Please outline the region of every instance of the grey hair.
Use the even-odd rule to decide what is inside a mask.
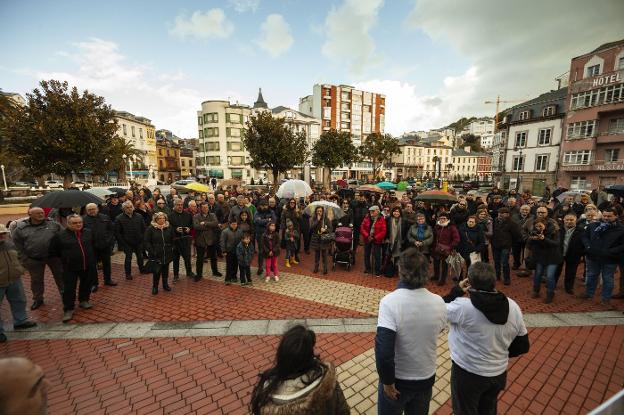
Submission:
[[[132,202],[128,200],[127,200],[122,203],[122,207],[125,207],[130,206],[134,208],[134,206]]]
[[[427,285],[428,277],[428,272],[429,266],[428,261],[424,255],[415,247],[410,247],[401,254],[399,262],[399,279],[414,288],[421,288]]]
[[[469,268],[467,274],[471,287],[477,290],[490,291],[494,291],[496,280],[494,267],[490,264],[486,262],[475,262]]]

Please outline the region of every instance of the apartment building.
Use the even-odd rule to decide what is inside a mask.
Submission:
[[[465,180],[488,181],[490,177],[487,177],[487,160],[490,159],[490,167],[491,165],[491,155],[484,153],[471,152],[471,146],[467,146],[461,149],[453,149],[451,154],[452,156],[448,177],[451,179],[456,181]]]
[[[140,178],[147,178],[150,167],[156,169],[158,165],[158,161],[156,145],[155,128],[151,121],[144,117],[135,115],[125,111],[115,111],[115,118],[118,124],[118,130],[117,134],[128,142],[132,144],[134,148],[141,152],[142,163],[141,161],[134,162],[134,167],[133,176]]]
[[[400,179],[412,177],[420,179],[425,178],[447,178],[452,168],[452,148],[445,139],[436,137],[422,139],[418,136],[414,135],[405,135],[399,138],[401,153],[392,157],[392,177]]]
[[[564,135],[561,152],[561,173],[557,184],[572,189],[594,189],[601,185],[624,184],[624,39],[602,45],[589,53],[573,58],[571,62],[567,101],[568,113],[565,120]]]

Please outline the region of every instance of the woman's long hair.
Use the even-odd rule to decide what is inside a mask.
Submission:
[[[296,325],[287,331],[283,336],[277,349],[275,366],[261,373],[258,383],[253,390],[250,404],[252,415],[259,415],[263,406],[267,404],[271,396],[283,381],[297,378],[309,372],[308,378],[302,380],[308,384],[322,376],[326,368],[314,352],[316,337],[314,332],[301,325]]]

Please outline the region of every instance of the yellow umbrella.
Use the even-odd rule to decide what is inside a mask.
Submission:
[[[190,190],[202,193],[209,193],[213,192],[213,188],[198,182],[193,182],[186,185],[184,186],[189,190]]]

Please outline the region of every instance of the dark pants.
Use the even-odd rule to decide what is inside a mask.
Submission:
[[[356,253],[360,243],[360,226],[355,226],[354,224],[353,231],[353,250],[354,254]]]
[[[435,258],[434,256],[433,261],[434,275],[433,279],[441,282],[445,282],[447,278],[448,274],[448,263],[446,262],[446,258]]]
[[[180,257],[182,257],[184,262],[187,276],[192,276],[191,255],[191,237],[185,237],[179,239],[175,241],[174,245],[173,264],[173,273],[175,278],[179,275],[180,261]]]
[[[169,263],[164,264],[155,264],[153,274],[153,287],[157,288],[160,280],[162,279],[162,286],[167,288],[168,284],[168,279]]]
[[[373,242],[367,242],[365,245],[364,259],[365,265],[365,272],[374,272],[375,275],[381,275],[382,256],[381,245],[376,244]],[[372,255],[373,267],[371,269],[371,257]]]
[[[32,296],[34,301],[43,300],[45,286],[44,281],[45,266],[47,265],[52,272],[56,284],[60,294],[62,296],[64,288],[63,285],[63,267],[60,258],[55,257],[46,259],[39,260],[28,258],[25,260],[23,264],[31,276],[31,286]]]
[[[497,248],[493,247],[493,253],[496,276],[497,279],[500,279],[502,269],[503,278],[505,282],[510,282],[510,271],[509,260],[510,248]]]
[[[205,247],[196,246],[197,253],[196,262],[196,274],[198,278],[203,277],[203,264],[206,253],[210,259],[212,274],[215,275],[218,273],[216,251],[216,247],[213,245]]]
[[[482,262],[490,263],[489,262],[489,260],[490,244],[486,245],[484,249],[481,253]]]
[[[383,391],[383,385],[379,382],[378,389],[378,415],[415,415],[428,414],[432,393],[435,376],[433,376],[429,379],[421,380],[405,380],[395,379],[395,387],[400,393],[397,400],[390,399]]]
[[[63,270],[63,280],[64,286],[63,299],[64,311],[72,310],[75,308],[76,294],[76,289],[78,284],[78,302],[89,301],[92,284],[92,273],[90,270],[80,271],[71,271]]]
[[[257,249],[258,267],[258,274],[262,273],[264,268],[264,264],[263,243],[263,234],[258,232],[256,234]]]
[[[564,282],[564,289],[567,291],[572,291],[574,286],[574,282],[580,261],[580,257],[576,258],[566,258],[564,263],[559,264],[556,272],[555,281],[555,285],[556,285],[563,270],[565,263]]]
[[[94,249],[95,258],[95,262],[101,261],[103,270],[104,282],[111,282],[111,253],[110,248],[106,248],[100,249]],[[92,284],[96,286],[99,284],[99,280],[98,275],[97,266],[93,266],[92,269],[93,276],[92,277]]]
[[[307,231],[302,229],[302,233],[304,241],[304,251],[309,254],[311,238],[311,233],[309,230],[309,228]]]
[[[132,274],[131,270],[132,254],[136,255],[137,262],[140,273],[144,273],[143,250],[141,246],[131,247],[129,246],[124,248],[124,252],[125,256],[124,264],[125,274],[130,275]]]
[[[524,245],[521,241],[519,242],[515,241],[512,245],[513,265],[514,268],[516,269],[520,267],[522,263],[522,252],[523,254]]]
[[[453,412],[456,415],[496,415],[497,400],[498,394],[506,387],[506,372],[494,377],[486,377],[473,374],[463,369],[453,362],[451,373],[451,393]]]
[[[316,249],[315,252],[315,260],[314,269],[317,271],[319,267],[319,263],[322,258],[323,272],[327,273],[328,268],[327,261],[327,250],[325,249]]]
[[[251,274],[250,265],[247,265],[239,264],[240,278],[241,283],[246,283],[251,282]]]
[[[238,260],[235,250],[230,252],[227,252],[226,259],[226,270],[225,281],[237,282]]]

